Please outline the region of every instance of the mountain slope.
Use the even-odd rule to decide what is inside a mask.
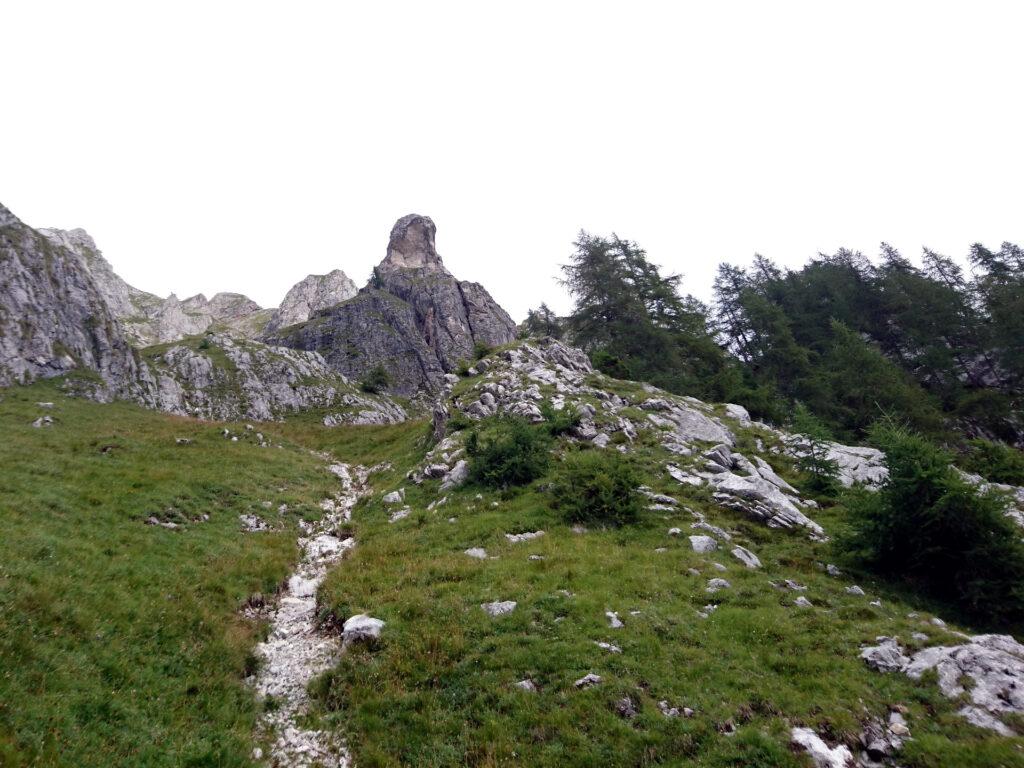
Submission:
[[[8,209],[0,205],[0,386],[63,374],[71,371],[96,372],[103,383],[93,389],[98,397],[126,396],[137,390],[141,373],[133,351],[126,341],[121,327],[92,276],[73,252],[20,222]]]

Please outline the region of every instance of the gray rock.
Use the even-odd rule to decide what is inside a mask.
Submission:
[[[485,549],[478,547],[465,549],[464,553],[469,557],[482,560],[487,558],[487,553]]]
[[[812,608],[813,604],[804,596],[798,596],[794,601],[794,605],[801,608]]]
[[[860,586],[855,585],[845,587],[845,593],[856,596],[864,596],[865,594],[864,590]]]
[[[527,532],[516,534],[505,533],[505,538],[511,543],[520,543],[520,542],[533,540],[541,537],[545,535],[545,533],[542,529],[534,532]]]
[[[128,342],[123,329],[89,270],[68,243],[56,242],[19,221],[8,209],[0,205],[0,387],[56,376],[81,368],[98,372],[99,381],[81,383],[82,393],[103,401],[132,395],[145,389],[144,373]]]
[[[310,320],[267,337],[274,341],[294,348],[320,351],[335,370],[358,380],[377,365],[385,366],[392,381],[392,391],[408,396],[420,389],[439,391],[445,384],[444,374],[454,372],[462,361],[472,359],[476,343],[495,347],[513,341],[516,334],[516,325],[479,284],[458,281],[446,270],[434,246],[435,224],[426,216],[410,215],[398,220],[392,230],[386,258],[376,267],[373,281],[352,298],[320,313]]]
[[[517,606],[517,601],[497,601],[489,603],[481,604],[481,608],[491,617],[498,617],[512,612]]]
[[[383,496],[382,501],[386,504],[399,504],[404,502],[405,496],[405,490],[402,488],[388,493]]]
[[[620,619],[617,612],[611,611],[606,611],[606,616],[609,622],[609,627],[615,629],[623,628],[625,626]]]
[[[864,648],[859,656],[872,668],[881,672],[896,672],[903,671],[911,660],[903,653],[903,649],[895,638],[887,637],[877,637],[878,645]]]
[[[464,460],[459,460],[443,479],[440,486],[440,491],[447,491],[461,486],[468,480],[469,474],[469,464]]]
[[[603,679],[602,677],[593,673],[588,673],[588,674],[574,682],[574,686],[578,689],[581,689],[597,685],[601,683]]]
[[[689,538],[693,551],[699,553],[708,553],[714,551],[718,548],[717,542],[711,537],[701,535],[689,536]]]
[[[364,643],[373,644],[379,640],[382,629],[385,625],[384,621],[372,617],[366,614],[358,614],[352,616],[344,622],[342,636],[344,645],[348,646],[354,643]]]
[[[791,731],[791,742],[803,749],[810,757],[816,768],[854,768],[855,764],[853,755],[845,745],[841,745],[831,748],[810,728],[800,727],[794,727]]]
[[[635,704],[629,696],[619,699],[616,703],[616,711],[619,716],[625,719],[631,719],[637,716],[638,712]]]
[[[618,646],[614,644],[606,642],[600,641],[595,641],[595,643],[598,647],[611,653],[620,654],[622,653],[622,649]]]
[[[758,557],[744,547],[736,546],[730,552],[748,568],[753,569],[761,568],[761,562]]]
[[[324,275],[309,275],[290,289],[266,326],[267,332],[273,332],[282,328],[307,321],[317,312],[331,307],[357,295],[358,289],[354,282],[341,270],[334,270]]]
[[[537,691],[537,687],[533,681],[529,679],[525,679],[515,683],[515,687],[527,692],[535,693]]]
[[[714,593],[722,589],[726,589],[731,588],[731,584],[727,580],[720,578],[714,578],[708,581],[706,591],[709,593]]]

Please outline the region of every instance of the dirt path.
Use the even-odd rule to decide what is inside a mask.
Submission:
[[[329,467],[341,482],[341,493],[321,503],[325,513],[319,521],[303,524],[304,535],[298,541],[303,553],[301,562],[289,578],[288,586],[272,616],[272,627],[268,639],[257,647],[256,652],[261,664],[255,684],[256,691],[262,697],[272,697],[274,706],[260,716],[260,727],[272,735],[274,741],[268,763],[284,768],[308,768],[314,765],[347,768],[349,761],[345,746],[335,734],[304,727],[303,720],[308,710],[309,700],[306,688],[311,679],[331,667],[341,650],[341,635],[336,632],[320,632],[316,620],[316,592],[329,570],[355,543],[354,539],[338,534],[337,529],[351,518],[351,510],[359,498],[369,492],[365,481],[372,470],[336,463]]]

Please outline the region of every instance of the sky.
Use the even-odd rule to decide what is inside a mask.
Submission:
[[[453,275],[482,283],[517,320],[543,300],[562,313],[571,303],[556,280],[580,229],[636,240],[665,270],[684,274],[684,290],[707,300],[718,262],[747,263],[756,252],[795,268],[817,253],[848,247],[875,256],[883,239],[914,258],[924,246],[961,258],[971,243],[1024,242],[1024,64],[1019,54],[1024,5],[1018,2],[528,2],[177,2],[31,1],[3,4],[0,201],[32,227],[86,228],[119,274],[137,287],[162,295],[237,291],[271,307],[303,276],[341,268],[361,285],[385,254],[391,224],[407,212],[430,215],[437,224],[437,248]]]

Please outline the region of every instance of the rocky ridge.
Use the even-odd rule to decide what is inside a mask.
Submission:
[[[78,371],[88,379],[98,374],[99,380],[91,382],[85,389],[99,400],[135,396],[147,385],[146,373],[126,339],[117,317],[111,310],[93,275],[67,245],[55,242],[24,224],[0,204],[0,387]]]
[[[479,284],[457,280],[446,270],[434,245],[436,226],[427,216],[411,215],[399,219],[391,233],[386,258],[375,268],[373,280],[354,297],[334,307],[317,313],[307,322],[266,338],[269,342],[300,349],[319,351],[335,370],[356,380],[382,365],[391,380],[390,390],[408,396],[422,389],[435,392],[443,386],[445,374],[457,370],[462,363],[473,360],[478,347],[495,347],[511,342],[517,333],[513,321]]]
[[[354,282],[341,270],[334,270],[324,275],[309,275],[290,289],[272,316],[266,327],[266,332],[271,333],[285,327],[307,321],[313,314],[346,300],[356,295],[358,290]]]
[[[202,293],[180,301],[174,293],[165,299],[133,287],[116,274],[88,233],[82,229],[67,230],[44,228],[37,231],[52,243],[77,256],[85,270],[89,273],[114,316],[119,319],[132,344],[141,347],[174,341],[213,329],[226,330],[238,335],[254,337],[262,331],[270,318],[270,310],[265,310],[249,298],[237,293],[218,293],[208,300]]]
[[[163,411],[206,419],[223,420],[246,419],[265,421],[275,420],[287,414],[312,409],[330,410],[323,420],[328,425],[397,423],[406,419],[406,411],[388,398],[359,392],[346,378],[331,370],[319,354],[265,345],[258,342],[212,333],[199,339],[144,350],[144,357],[155,385],[138,398],[143,404]]]

